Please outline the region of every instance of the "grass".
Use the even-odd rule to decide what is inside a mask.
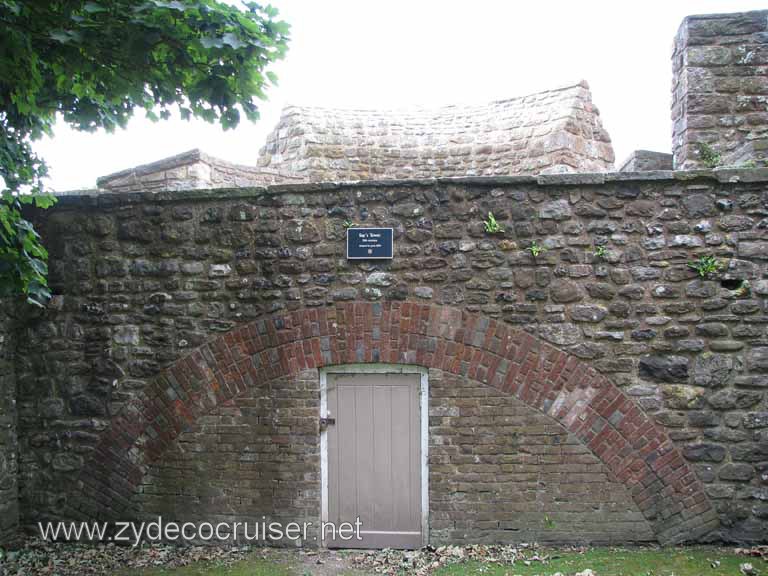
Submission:
[[[514,566],[486,565],[474,562],[450,566],[434,572],[434,576],[471,576],[475,575],[492,576],[548,576],[560,572],[567,576],[589,568],[598,576],[737,576],[741,574],[739,567],[742,563],[749,562],[755,567],[760,575],[768,574],[768,563],[758,558],[750,558],[735,555],[730,551],[714,548],[630,549],[613,549],[601,548],[583,552],[549,552],[551,560],[546,564],[533,561],[529,567],[517,562]],[[714,567],[713,562],[720,562]]]
[[[260,559],[246,560],[227,566],[215,562],[211,563],[203,562],[188,566],[170,569],[161,568],[137,570],[126,572],[120,576],[294,576],[295,572],[286,565]]]
[[[503,565],[474,562],[469,562],[447,566],[432,572],[431,576],[551,576],[558,572],[570,576],[589,568],[598,576],[740,576],[740,564],[748,562],[752,564],[759,575],[768,576],[768,563],[761,559],[736,555],[730,550],[711,547],[691,547],[687,548],[645,549],[597,548],[582,552],[539,549],[539,555],[550,557],[547,563],[536,561],[527,566],[522,561],[512,565]],[[301,567],[292,566],[284,556],[281,560],[248,559],[230,566],[213,563],[201,563],[191,566],[173,569],[147,569],[122,573],[121,576],[306,576],[313,573]]]

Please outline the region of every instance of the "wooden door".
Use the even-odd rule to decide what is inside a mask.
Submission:
[[[328,521],[336,523],[361,521],[360,539],[344,540],[338,538],[325,541],[329,547],[348,548],[416,548],[422,546],[422,485],[421,450],[420,375],[415,373],[405,374],[329,374],[327,378],[327,410],[335,422],[328,426]]]

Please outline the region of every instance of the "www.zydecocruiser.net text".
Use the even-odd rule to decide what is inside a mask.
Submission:
[[[358,516],[354,522],[320,522],[318,532],[314,531],[315,524],[311,522],[291,522],[287,523],[271,522],[265,518],[260,521],[242,522],[200,522],[202,523],[165,521],[159,516],[156,520],[145,522],[122,521],[110,522],[38,522],[39,535],[42,539],[50,541],[92,541],[121,543],[137,546],[142,542],[173,542],[177,541],[190,542],[260,542],[336,540],[349,541],[354,539],[361,540],[360,532],[363,526]]]

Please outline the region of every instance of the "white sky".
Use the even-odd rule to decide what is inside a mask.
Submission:
[[[177,118],[155,124],[145,119],[141,111],[125,130],[114,133],[78,133],[59,123],[55,137],[35,145],[50,165],[52,188],[59,190],[94,187],[96,177],[196,148],[230,161],[254,165],[261,145],[278,120],[281,108],[287,104],[372,108],[390,108],[484,102],[512,97],[586,79],[613,143],[618,163],[635,149],[669,151],[671,144],[670,100],[672,40],[684,15],[766,9],[766,0],[647,0],[643,2],[584,0],[476,0],[468,3],[449,0],[272,0],[284,19],[292,25],[292,40],[287,57],[274,68],[280,79],[280,87],[271,89],[259,123],[244,122],[233,132],[199,121],[184,122]]]

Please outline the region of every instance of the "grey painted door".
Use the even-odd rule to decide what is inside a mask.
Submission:
[[[416,548],[422,545],[421,479],[420,374],[383,374],[327,374],[327,408],[335,423],[328,426],[328,520],[335,523],[354,522],[359,516],[361,540],[326,540],[328,547],[353,548]]]

